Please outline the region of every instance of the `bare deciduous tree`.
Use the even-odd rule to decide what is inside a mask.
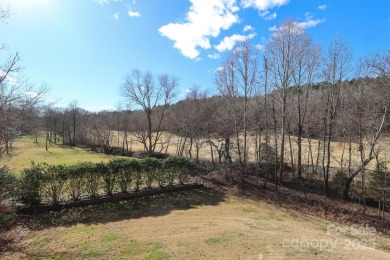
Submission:
[[[258,81],[258,60],[256,48],[248,41],[245,41],[237,46],[217,73],[216,80],[216,84],[220,93],[226,99],[227,108],[231,113],[235,128],[237,149],[239,162],[243,167],[245,171],[248,160],[248,138],[250,99],[252,96]],[[241,132],[243,135],[243,144],[241,144],[240,137]]]
[[[301,140],[303,124],[305,119],[306,108],[305,103],[307,100],[308,90],[302,96],[303,86],[312,82],[314,78],[314,72],[317,64],[318,50],[299,24],[292,19],[284,22],[279,26],[275,30],[270,41],[266,47],[266,52],[267,66],[269,73],[269,79],[271,87],[275,90],[280,102],[280,144],[279,177],[281,182],[283,181],[285,148],[285,138],[287,127],[287,108],[289,105],[289,88],[293,86],[298,87],[298,116],[297,120],[298,132],[298,146],[301,147]],[[299,148],[298,155],[298,162],[301,166],[301,155],[303,149]],[[299,166],[299,173],[301,167]]]
[[[323,77],[327,84],[323,91],[323,96],[325,104],[325,109],[323,117],[323,156],[322,161],[324,185],[324,194],[327,194],[329,187],[329,172],[331,161],[331,143],[333,139],[335,118],[340,104],[340,89],[342,86],[344,80],[349,76],[352,71],[352,53],[347,43],[339,38],[335,38],[329,47],[324,60]]]
[[[163,124],[163,122],[167,115],[169,106],[176,96],[175,90],[178,84],[176,79],[165,74],[158,76],[158,82],[156,82],[152,74],[147,72],[143,73],[138,70],[133,70],[122,87],[122,93],[124,97],[129,99],[135,107],[139,107],[144,111],[146,119],[147,127],[145,134],[146,140],[144,144],[145,151],[150,154],[154,152],[156,148],[156,145],[161,137]]]

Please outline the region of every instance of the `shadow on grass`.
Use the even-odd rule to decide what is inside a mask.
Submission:
[[[33,230],[41,230],[49,227],[62,226],[71,226],[80,223],[87,224],[101,224],[118,221],[148,217],[157,217],[166,215],[175,210],[187,210],[196,208],[203,205],[216,206],[225,200],[225,196],[209,189],[204,188],[200,189],[161,194],[155,196],[139,198],[125,201],[107,203],[76,208],[67,209],[57,212],[51,212],[20,216],[20,222]]]
[[[63,149],[67,150],[71,150],[75,153],[79,153],[79,151],[75,148],[78,146],[73,146],[60,144],[56,144],[57,147]]]

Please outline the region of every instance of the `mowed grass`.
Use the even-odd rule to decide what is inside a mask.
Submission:
[[[82,148],[65,146],[52,144],[48,146],[48,151],[46,151],[44,138],[42,137],[38,138],[38,143],[35,143],[35,138],[31,136],[23,136],[14,140],[9,156],[5,156],[0,159],[0,165],[5,165],[15,172],[20,171],[31,166],[31,162],[41,163],[45,162],[49,164],[59,165],[60,164],[69,165],[84,161],[95,162],[107,161],[115,157],[106,155],[100,153],[92,152]]]
[[[270,204],[245,198],[216,194],[207,190],[194,190],[124,202],[94,206],[43,215],[38,215],[26,217],[24,234],[26,234],[15,248],[3,255],[3,259],[18,259],[22,258],[35,259],[310,259],[314,257],[334,259],[390,259],[390,239],[377,234],[349,232],[352,228],[302,214],[294,211],[282,209]],[[342,230],[339,232],[328,232],[329,225],[333,225],[333,230]]]

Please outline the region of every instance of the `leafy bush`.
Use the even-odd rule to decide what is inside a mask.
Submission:
[[[19,196],[23,202],[29,205],[36,205],[41,203],[42,192],[41,189],[43,185],[43,176],[41,167],[33,162],[31,168],[29,168],[22,170],[21,175],[19,191]]]
[[[384,200],[384,198],[389,197],[390,193],[390,172],[386,166],[385,164],[380,162],[378,164],[376,168],[371,175],[370,181],[368,186],[369,190],[369,193],[380,201],[380,200]]]
[[[11,198],[15,196],[15,193],[17,189],[17,183],[16,179],[12,173],[5,166],[0,169],[0,226],[9,227],[13,222],[15,213],[13,205]]]
[[[82,164],[78,164],[76,165],[70,166],[67,168],[68,180],[68,188],[69,194],[73,201],[79,201],[86,187],[86,182],[85,173],[83,170],[83,166]]]
[[[342,191],[343,188],[345,184],[348,177],[345,173],[346,172],[341,171],[337,171],[334,175],[332,179],[333,182],[337,191],[338,195],[341,195]]]
[[[131,172],[132,172],[132,176],[134,177],[135,186],[135,190],[137,191],[139,190],[142,183],[142,178],[141,165],[139,161],[137,160],[130,160],[127,165],[126,169]]]
[[[162,171],[162,165],[161,161],[155,158],[146,158],[142,160],[141,164],[144,175],[145,183],[147,187],[147,188],[151,188],[153,182],[158,180],[159,175]]]
[[[49,165],[45,163],[41,165],[41,171],[43,171],[43,182],[42,187],[44,195],[51,199],[52,204],[58,205],[63,197],[66,186],[65,185],[67,180],[67,176],[66,167],[62,165]]]
[[[116,178],[118,169],[115,167],[113,167],[109,168],[105,163],[101,162],[96,164],[96,172],[100,175],[102,176],[104,183],[104,188],[106,192],[106,195],[111,196],[113,195],[113,191],[115,187],[116,182]]]
[[[173,185],[175,179],[177,178],[180,182],[182,184],[190,174],[194,171],[195,167],[192,163],[192,162],[187,159],[183,157],[173,156],[174,157],[169,157],[165,162],[164,164],[167,178],[169,185]]]
[[[131,183],[132,179],[131,172],[126,169],[126,167],[128,160],[124,159],[114,159],[116,160],[111,160],[108,164],[109,171],[114,172],[116,172],[115,173],[117,177],[117,182],[122,193],[124,193],[128,192],[129,186]]]
[[[12,172],[11,173],[7,167],[3,167],[1,168],[0,169],[0,204],[6,199],[8,199],[15,196],[17,189],[17,180]]]
[[[86,186],[85,189],[86,193],[91,197],[96,197],[100,184],[101,179],[101,175],[97,174],[95,164],[88,162],[82,162],[84,163],[80,163],[80,170],[83,174],[85,177]]]
[[[170,156],[169,155],[165,153],[155,152],[143,152],[138,154],[137,153],[137,157],[142,158],[140,159],[147,158],[151,158],[162,159],[166,159]]]
[[[33,162],[31,167],[22,171],[21,175],[20,184],[17,188],[19,197],[27,204],[31,206],[42,202],[42,200],[48,201],[52,204],[57,205],[66,200],[71,199],[78,202],[84,194],[92,198],[97,196],[102,187],[107,195],[112,196],[117,188],[122,192],[128,192],[133,186],[136,192],[143,186],[150,189],[155,182],[161,187],[165,184],[173,185],[177,179],[182,184],[186,179],[194,170],[194,166],[189,160],[182,157],[171,157],[165,160],[161,160],[154,158],[146,158],[141,160],[135,159],[116,159],[112,160],[107,163],[97,163],[83,162],[76,165],[68,166],[59,165],[37,164]],[[0,175],[0,186],[2,184]],[[0,194],[4,191],[0,189]]]

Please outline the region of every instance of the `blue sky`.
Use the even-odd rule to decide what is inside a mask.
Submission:
[[[105,109],[115,109],[123,100],[120,95],[119,88],[130,71],[135,68],[157,74],[166,73],[176,76],[179,80],[179,97],[185,96],[187,90],[196,85],[201,89],[209,89],[212,93],[215,88],[213,81],[215,71],[221,64],[235,43],[249,38],[260,50],[266,44],[272,32],[272,27],[289,18],[295,18],[315,40],[325,48],[334,37],[338,36],[348,41],[356,58],[378,51],[390,49],[390,0],[357,1],[351,0],[162,0],[0,0],[1,7],[10,6],[12,16],[4,23],[0,23],[1,41],[9,46],[8,50],[1,53],[1,58],[18,51],[22,58],[23,71],[17,76],[26,78],[38,85],[46,83],[51,89],[45,100],[59,100],[57,106],[66,106],[71,100],[78,100],[80,107],[93,111]]]

